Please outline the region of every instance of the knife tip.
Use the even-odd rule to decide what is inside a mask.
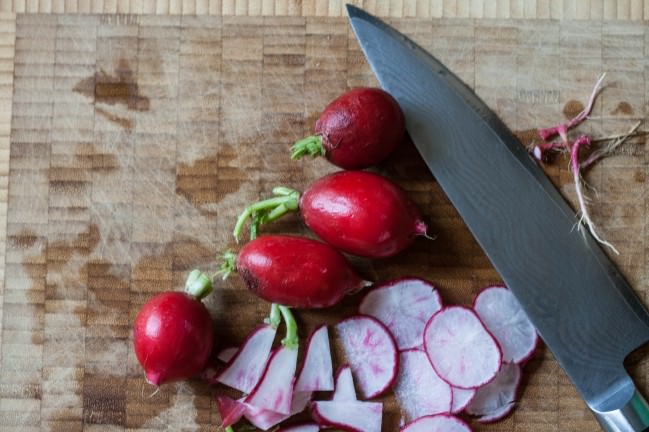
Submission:
[[[347,3],[346,6],[347,13],[350,18],[357,17],[364,15],[364,11],[360,8],[350,3]]]

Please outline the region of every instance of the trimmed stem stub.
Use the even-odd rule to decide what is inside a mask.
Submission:
[[[236,260],[237,256],[232,252],[228,250],[223,253],[221,257],[221,262],[219,270],[217,273],[221,275],[223,280],[227,279],[231,273],[236,272]]]
[[[213,287],[211,279],[208,275],[204,273],[197,269],[193,269],[189,274],[186,281],[184,291],[199,300],[203,299],[213,291]]]
[[[298,210],[299,206],[300,193],[296,190],[286,187],[280,186],[273,189],[273,197],[252,204],[245,208],[238,218],[233,233],[236,240],[238,242],[242,230],[247,220],[251,219],[251,232],[252,236],[256,237],[258,227],[262,224],[278,219],[287,213],[293,212]]]
[[[291,159],[297,160],[306,155],[310,156],[314,158],[321,156],[325,156],[326,151],[322,143],[322,137],[319,135],[312,135],[297,141],[291,148]]]

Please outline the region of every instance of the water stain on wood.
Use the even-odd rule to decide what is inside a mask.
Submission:
[[[627,115],[632,115],[634,111],[632,107],[629,103],[625,101],[620,101],[622,102],[619,102],[615,109],[611,111],[612,116],[613,115],[620,115],[618,114]]]
[[[120,163],[116,154],[105,152],[99,149],[93,144],[89,146],[85,145],[78,145],[74,156],[76,161],[78,161],[81,165],[90,167],[94,171],[109,172],[117,170],[120,168]]]
[[[584,105],[580,102],[576,100],[570,100],[565,104],[563,109],[563,113],[567,119],[571,119],[578,115],[578,114],[584,110]]]

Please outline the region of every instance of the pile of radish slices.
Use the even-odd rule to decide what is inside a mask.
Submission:
[[[427,281],[416,278],[405,278],[384,283],[369,290],[360,304],[358,314],[344,319],[334,326],[334,334],[345,360],[334,377],[329,334],[326,326],[319,326],[309,336],[301,365],[297,368],[297,350],[285,346],[272,350],[277,329],[268,323],[257,327],[239,349],[228,348],[220,352],[218,357],[224,364],[218,369],[211,370],[207,379],[211,382],[224,384],[243,393],[238,399],[220,395],[215,398],[225,428],[244,418],[260,430],[268,430],[296,414],[308,410],[313,421],[284,428],[279,431],[305,432],[331,428],[347,431],[381,432],[383,407],[382,402],[372,400],[392,389],[401,408],[403,432],[464,432],[472,430],[460,414],[468,415],[483,423],[493,422],[507,416],[514,408],[521,377],[521,366],[532,356],[538,340],[537,333],[511,292],[505,286],[490,286],[480,291],[471,307],[444,304],[438,291]],[[323,392],[331,392],[329,396],[322,397]]]

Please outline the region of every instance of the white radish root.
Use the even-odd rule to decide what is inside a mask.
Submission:
[[[494,380],[477,390],[475,396],[466,408],[467,413],[478,417],[478,422],[492,422],[501,419],[510,413],[514,409],[517,393],[521,379],[521,369],[519,365],[515,363],[504,363],[501,369]]]
[[[282,346],[273,352],[261,379],[257,385],[248,396],[245,400],[245,402],[256,407],[282,414],[290,414],[293,397],[294,376],[297,364],[298,350]]]
[[[376,402],[352,401],[318,401],[311,404],[311,412],[315,421],[323,427],[331,427],[340,429],[344,431],[357,432],[381,432],[382,414],[382,403]]]
[[[356,401],[357,397],[351,369],[349,365],[344,365],[339,368],[336,376],[335,389],[332,398],[333,401]]]
[[[295,391],[301,392],[306,391],[330,391],[334,389],[332,360],[327,327],[323,325],[315,329],[308,339],[304,360],[295,385]]]
[[[401,429],[401,432],[471,432],[470,428],[463,420],[451,415],[439,414],[441,415],[425,416],[420,418],[408,424]]]

